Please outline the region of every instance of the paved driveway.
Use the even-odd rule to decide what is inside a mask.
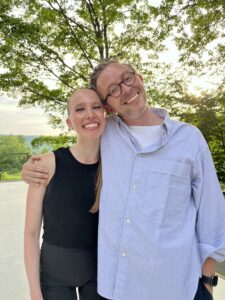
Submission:
[[[29,300],[28,290],[24,268],[23,259],[23,231],[24,221],[25,201],[25,197],[27,186],[22,182],[11,182],[9,183],[0,183],[0,254],[0,288],[1,294],[0,298],[6,300]]]
[[[0,299],[9,300],[29,300],[28,288],[23,263],[23,231],[24,221],[25,201],[27,186],[25,183],[19,181],[17,182],[10,182],[4,183],[0,182],[0,290],[1,292]],[[220,279],[218,288],[215,289],[214,294],[214,300],[225,300],[225,280]],[[225,263],[217,269],[225,275]]]

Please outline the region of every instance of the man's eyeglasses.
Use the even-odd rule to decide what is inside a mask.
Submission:
[[[116,98],[120,96],[122,92],[122,89],[121,84],[126,84],[124,85],[130,86],[135,82],[136,76],[135,72],[126,72],[122,74],[122,79],[120,83],[111,85],[108,90],[109,91],[105,98],[106,99],[102,99],[102,102],[106,104],[107,103],[107,99],[110,95],[111,96],[115,98]]]

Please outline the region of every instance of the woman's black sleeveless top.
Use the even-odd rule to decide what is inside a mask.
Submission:
[[[76,160],[68,148],[59,148],[58,150],[54,151],[56,166],[55,172],[47,188],[43,203],[43,230],[44,228],[43,240],[50,244],[67,248],[75,248],[77,251],[97,248],[98,213],[91,214],[89,211],[95,200],[95,188],[97,176],[98,163],[90,164],[83,164]]]

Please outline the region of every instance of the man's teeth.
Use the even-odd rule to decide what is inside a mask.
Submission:
[[[130,103],[138,97],[138,94],[135,95],[130,99],[125,103],[128,104]]]
[[[96,128],[98,127],[98,123],[92,123],[84,125],[84,129],[85,128],[89,129]]]

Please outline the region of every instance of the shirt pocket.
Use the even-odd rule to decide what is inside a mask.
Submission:
[[[143,217],[144,221],[161,226],[173,226],[173,224],[177,224],[184,221],[185,216],[189,204],[191,187],[190,182],[190,174],[191,170],[190,165],[182,162],[155,159],[151,166],[149,168],[147,174],[147,178],[144,201],[143,208]]]

